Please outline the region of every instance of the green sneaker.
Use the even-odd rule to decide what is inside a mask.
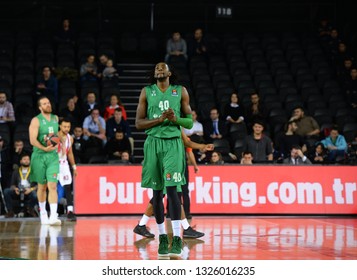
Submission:
[[[172,256],[181,256],[182,250],[182,241],[180,237],[176,236],[174,236],[173,239],[172,244],[169,255]]]
[[[167,256],[169,255],[168,248],[168,238],[167,234],[162,234],[160,235],[159,236],[159,243],[158,256]]]

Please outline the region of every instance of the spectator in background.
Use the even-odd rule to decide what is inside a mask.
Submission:
[[[188,46],[188,55],[190,58],[194,56],[202,56],[206,58],[207,58],[208,53],[208,49],[206,41],[203,35],[203,31],[201,28],[197,28],[194,32],[194,36],[193,40],[190,40]]]
[[[312,117],[310,116],[306,116],[303,108],[301,107],[296,107],[293,111],[292,118],[291,116],[290,121],[295,121],[297,126],[295,133],[303,137],[308,149],[311,147],[313,147],[316,142],[319,138],[320,134],[320,129],[319,125],[316,120]]]
[[[350,74],[350,78],[344,87],[348,103],[350,106],[350,110],[351,114],[355,117],[357,117],[357,68],[355,67],[354,66],[351,70]]]
[[[128,151],[124,151],[121,153],[121,157],[120,161],[117,162],[123,164],[128,164],[128,165],[132,164],[132,162],[130,158],[130,153]]]
[[[218,109],[213,107],[210,111],[210,120],[204,123],[204,138],[207,143],[211,143],[216,139],[221,139],[226,137],[227,133],[227,128],[225,122],[225,121],[220,120],[219,115]]]
[[[68,119],[71,123],[71,127],[75,127],[81,125],[82,123],[82,119],[80,110],[77,106],[74,99],[72,97],[68,99],[66,107],[62,109],[59,115],[59,119]]]
[[[322,40],[328,40],[328,37],[329,39],[331,33],[332,27],[327,18],[322,18],[319,23],[318,30],[318,35],[321,39]]]
[[[11,187],[6,189],[4,192],[4,195],[8,212],[5,216],[6,218],[10,218],[15,216],[13,208],[13,200],[19,200],[21,209],[20,208],[21,216],[27,215],[33,217],[38,217],[34,207],[37,206],[37,193],[36,195],[37,187],[37,183],[31,181],[29,176],[31,171],[30,164],[30,156],[27,154],[22,154],[20,158],[20,166],[13,171],[11,179]],[[23,208],[21,206],[22,203],[24,203]]]
[[[113,60],[109,59],[106,64],[106,66],[103,71],[102,73],[102,77],[105,81],[106,80],[118,81],[118,78],[119,76],[116,68],[114,67]]]
[[[347,151],[347,143],[344,136],[339,134],[337,127],[333,127],[330,132],[330,135],[321,141],[321,142],[328,151],[328,153],[327,157],[329,162],[335,162],[344,159],[346,155]]]
[[[62,26],[60,30],[57,32],[56,33],[54,37],[54,41],[58,44],[65,43],[73,45],[75,44],[76,36],[76,35],[71,26],[70,25],[70,21],[68,18],[64,18],[62,22]]]
[[[354,67],[352,59],[349,57],[348,57],[344,59],[344,60],[341,64],[337,69],[337,77],[339,82],[341,86],[344,86],[350,80],[351,76],[351,71],[353,68]]]
[[[14,144],[14,149],[12,153],[12,169],[15,170],[19,167],[20,163],[20,159],[23,154],[31,155],[31,151],[24,148],[24,144],[23,140],[19,139],[15,139]]]
[[[321,143],[317,143],[315,147],[315,150],[310,154],[309,158],[312,163],[317,164],[323,164],[327,163],[327,155],[326,150],[323,144]]]
[[[285,133],[279,137],[277,142],[277,146],[279,149],[279,153],[281,157],[286,158],[290,155],[291,148],[294,146],[301,146],[303,152],[306,152],[307,150],[303,137],[295,133],[298,128],[298,127],[295,121],[289,121],[286,126],[285,131]]]
[[[103,54],[99,55],[99,62],[97,66],[98,72],[98,78],[102,78],[103,72],[106,67],[107,67],[107,63],[109,59],[109,58],[106,54]]]
[[[73,137],[74,141],[73,144],[73,148],[72,148],[75,159],[75,162],[80,163],[87,163],[88,159],[86,157],[86,140],[84,140],[83,135],[83,130],[82,126],[75,126],[73,130]]]
[[[11,161],[11,150],[8,145],[4,140],[2,136],[0,134],[0,160],[1,158],[0,167],[0,174],[1,186],[3,190],[6,188],[10,186],[10,182],[12,170]]]
[[[224,118],[227,122],[228,123],[227,127],[228,131],[230,126],[232,124],[239,124],[244,123],[245,117],[245,111],[243,107],[239,103],[238,93],[234,92],[231,95],[230,102],[225,105],[224,110]]]
[[[97,81],[97,75],[98,71],[97,66],[95,62],[95,56],[91,54],[87,56],[87,58],[86,62],[81,65],[80,70],[80,78],[82,82],[85,81]]]
[[[106,134],[106,124],[104,118],[100,117],[99,109],[95,108],[91,111],[90,115],[85,118],[83,124],[83,132],[84,136],[83,137],[87,142],[87,146],[91,146],[101,148],[99,147],[104,147],[107,141]]]
[[[223,165],[224,163],[221,153],[216,151],[213,151],[209,163],[213,165]]]
[[[249,151],[245,151],[242,153],[242,157],[240,163],[240,164],[245,165],[252,165],[253,163],[253,156],[251,152]]]
[[[246,140],[243,147],[243,151],[251,151],[254,159],[254,163],[273,161],[272,147],[272,143],[271,139],[267,136],[263,134],[264,127],[263,123],[259,121],[255,121],[253,124],[253,133],[249,135],[246,136]]]
[[[198,120],[197,122],[197,114],[195,110],[192,110],[192,114],[193,126],[191,129],[188,129],[184,128],[183,131],[184,132],[186,136],[190,137],[191,140],[198,143],[203,143],[204,141],[203,137],[204,133],[203,126]]]
[[[267,111],[264,105],[260,102],[260,98],[257,92],[255,91],[251,93],[250,98],[250,105],[246,110],[246,124],[248,127],[252,127],[253,122],[256,120],[265,120],[267,116]]]
[[[105,147],[106,152],[108,156],[108,160],[120,160],[124,151],[129,152],[131,155],[131,145],[129,139],[124,135],[123,131],[119,130],[118,129],[115,133],[114,137],[110,139],[107,143]]]
[[[171,38],[167,41],[166,48],[165,63],[170,64],[172,56],[173,57],[178,57],[182,58],[182,62],[187,60],[187,46],[186,42],[181,36],[180,32],[173,32],[172,34],[172,38]]]
[[[290,157],[287,158],[283,160],[283,164],[292,165],[308,165],[312,164],[311,162],[303,153],[300,146],[293,146],[290,153]]]
[[[12,103],[8,101],[7,100],[7,96],[5,92],[0,92],[0,125],[6,123],[11,123],[15,122],[15,115]]]
[[[96,94],[93,92],[88,92],[86,98],[87,99],[83,102],[81,112],[81,119],[83,119],[89,115],[91,111],[95,108],[99,110],[100,108],[99,104],[96,99]]]
[[[120,99],[117,95],[113,94],[110,98],[110,103],[105,109],[104,114],[104,118],[106,121],[110,118],[113,117],[114,113],[117,108],[120,108],[122,113],[122,118],[125,120],[127,120],[127,114],[125,108]]]
[[[52,74],[52,69],[48,66],[44,66],[42,69],[42,74],[38,80],[36,90],[37,95],[43,95],[47,97],[56,104],[58,103],[58,82],[56,77]]]
[[[106,121],[106,134],[108,139],[113,138],[115,134],[116,131],[122,131],[126,137],[130,138],[131,136],[131,129],[129,124],[123,117],[123,113],[121,108],[116,108],[114,111],[114,115]]]

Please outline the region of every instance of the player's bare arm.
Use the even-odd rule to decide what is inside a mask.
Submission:
[[[76,176],[77,174],[76,165],[75,161],[72,146],[73,148],[73,143],[74,141],[72,136],[70,136],[71,145],[67,155],[68,161],[70,164],[73,170],[73,175]]]
[[[158,118],[150,120],[146,118],[147,116],[147,106],[146,93],[145,88],[143,88],[140,95],[136,115],[136,119],[135,124],[137,129],[147,129],[155,126],[162,123],[166,118],[166,112],[162,112],[164,113]]]

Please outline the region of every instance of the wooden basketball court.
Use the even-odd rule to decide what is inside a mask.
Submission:
[[[349,216],[344,217],[310,216],[194,216],[190,225],[206,234],[200,239],[184,239],[183,259],[200,260],[357,260],[357,218]],[[147,239],[133,233],[133,229],[139,220],[140,216],[93,216],[87,217],[81,216],[75,223],[64,221],[61,227],[41,226],[39,220],[34,218],[18,218],[8,219],[0,218],[0,258],[4,259],[59,260],[139,260],[144,259],[157,260],[158,238]],[[148,225],[153,233],[158,236],[155,222],[153,218]],[[167,223],[167,231],[171,232],[170,223]]]

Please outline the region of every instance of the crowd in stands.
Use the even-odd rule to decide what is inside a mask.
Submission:
[[[356,158],[357,106],[357,72],[354,53],[349,48],[348,41],[340,37],[337,29],[329,25],[328,21],[322,20],[316,34],[273,33],[253,34],[205,34],[200,27],[186,35],[176,30],[166,39],[166,51],[162,57],[180,76],[180,83],[186,87],[190,95],[193,111],[194,127],[184,132],[195,142],[215,143],[215,153],[195,152],[197,162],[203,164],[213,164],[250,162],[255,163],[283,163],[294,154],[301,154],[312,163],[350,163]],[[74,152],[78,163],[91,163],[104,155],[107,163],[134,162],[134,142],[125,106],[120,99],[120,85],[116,57],[116,46],[113,37],[103,34],[97,36],[83,32],[75,32],[71,27],[69,19],[65,19],[60,30],[48,38],[36,38],[19,34],[3,34],[0,46],[0,133],[2,184],[9,187],[8,179],[14,166],[19,164],[18,159],[22,149],[31,154],[27,131],[29,122],[37,112],[36,100],[41,95],[49,96],[56,114],[71,121],[74,140]]]

